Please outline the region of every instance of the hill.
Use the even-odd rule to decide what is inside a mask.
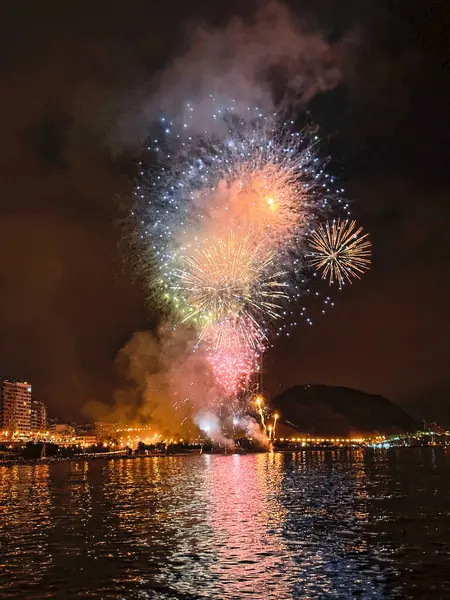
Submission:
[[[271,408],[278,411],[280,415],[280,424],[296,429],[297,431],[326,436],[344,436],[352,434],[383,433],[390,433],[412,431],[417,429],[418,423],[401,408],[389,400],[381,396],[368,394],[354,389],[321,385],[298,385],[286,390],[274,398],[271,402]]]

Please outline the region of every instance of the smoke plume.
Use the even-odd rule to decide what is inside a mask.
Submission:
[[[226,107],[233,105],[235,113],[245,117],[250,107],[259,107],[263,112],[270,113],[286,103],[303,108],[318,94],[335,88],[340,82],[351,44],[351,35],[338,42],[330,43],[322,34],[292,13],[290,9],[281,2],[269,1],[262,4],[252,17],[245,20],[239,16],[232,16],[225,25],[217,26],[196,22],[186,23],[183,47],[165,69],[157,73],[150,83],[151,91],[136,90],[129,111],[121,120],[119,136],[126,139],[147,131],[149,124],[162,114],[181,123],[189,113],[189,128],[200,131],[212,130],[219,125],[212,114],[210,96],[214,97],[218,113]],[[193,121],[187,104],[195,104],[195,116]]]
[[[84,413],[95,420],[138,426],[143,425],[150,427],[164,438],[172,437],[176,438],[191,439],[200,433],[231,450],[235,443],[223,434],[215,403],[217,395],[213,382],[210,366],[200,349],[195,349],[195,338],[191,330],[181,327],[175,328],[166,324],[155,334],[148,331],[136,332],[122,349],[118,352],[115,362],[116,368],[124,383],[114,392],[112,405],[94,400],[87,403],[84,408]],[[246,420],[244,425],[246,428],[250,421]],[[251,431],[253,435],[254,428],[252,423]],[[254,437],[259,437],[256,431]]]

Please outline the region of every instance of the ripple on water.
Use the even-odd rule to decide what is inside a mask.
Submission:
[[[448,569],[449,543],[450,455],[439,449],[406,449],[383,452],[319,452],[230,456],[149,457],[138,460],[71,462],[29,465],[0,466],[0,596],[11,598],[143,598],[162,599],[238,598],[286,600],[290,598],[414,598],[445,597],[450,586]]]

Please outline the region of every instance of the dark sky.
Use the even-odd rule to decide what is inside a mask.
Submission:
[[[0,159],[0,373],[31,380],[35,394],[47,403],[51,413],[65,419],[79,418],[83,404],[94,397],[107,402],[116,383],[114,357],[135,331],[153,327],[158,317],[145,305],[142,285],[124,256],[121,222],[131,199],[135,167],[145,133],[130,126],[130,113],[142,111],[143,98],[152,99],[154,72],[165,68],[171,55],[182,50],[184,33],[200,20],[219,26],[243,3],[235,2],[115,1],[12,1],[3,9],[0,30],[0,108],[2,120]],[[450,115],[449,48],[450,13],[444,1],[402,0],[395,2],[341,0],[292,3],[296,13],[329,40],[351,37],[352,43],[340,86],[315,97],[308,106],[312,120],[318,122],[335,158],[334,167],[344,182],[358,220],[371,232],[374,249],[372,271],[364,280],[334,295],[336,307],[325,316],[317,316],[313,328],[303,324],[272,348],[266,360],[268,390],[303,382],[345,385],[385,395],[419,416],[450,421],[449,268]],[[247,2],[246,18],[259,2]]]

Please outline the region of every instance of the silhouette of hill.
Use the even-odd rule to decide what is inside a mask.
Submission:
[[[419,423],[411,417],[401,408],[388,399],[378,395],[373,395],[349,388],[320,385],[298,385],[286,390],[274,398],[271,402],[271,408],[278,411],[280,415],[280,424],[293,428],[301,432],[312,433],[316,435],[341,435],[375,433],[389,433],[413,431],[417,429]]]

